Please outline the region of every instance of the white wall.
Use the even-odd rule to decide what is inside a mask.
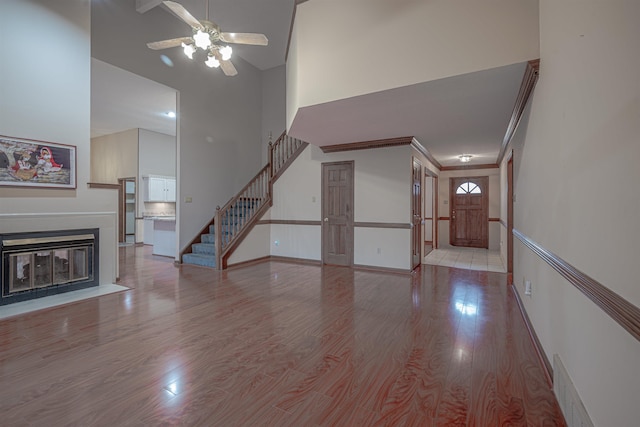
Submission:
[[[189,33],[188,27],[164,8],[158,7],[143,14],[136,13],[134,1],[114,2],[94,2],[92,9],[92,53],[95,58],[176,89],[179,93],[178,114],[178,192],[180,199],[178,206],[178,218],[179,248],[184,247],[213,216],[216,205],[222,205],[248,182],[262,166],[261,130],[262,126],[262,73],[236,55],[233,59],[239,75],[226,78],[219,69],[209,69],[200,61],[187,59],[178,47],[160,52],[148,49],[145,43]],[[166,66],[160,59],[161,53],[173,60],[173,67]],[[192,203],[183,203],[186,196],[192,197]]]
[[[269,250],[270,234],[271,228],[269,224],[265,224],[261,225],[256,225],[238,247],[231,255],[228,260],[228,265],[230,266],[244,261],[262,258],[270,255]]]
[[[640,180],[640,170],[636,164],[640,154],[640,87],[638,83],[640,26],[640,2],[626,0],[567,2],[542,0],[540,5],[541,67],[528,121],[519,127],[520,141],[514,144],[515,228],[637,306],[640,306],[640,288],[637,277],[637,243],[640,239],[637,214],[640,210],[640,196],[635,186]],[[524,300],[525,307],[549,360],[555,353],[560,356],[595,425],[608,426],[637,426],[640,389],[640,343],[582,294],[516,239],[514,250],[514,281]],[[532,297],[524,297],[521,281],[525,278],[532,281]]]
[[[282,65],[262,72],[262,133],[261,131],[262,144],[263,164],[268,163],[268,151],[269,135],[272,134],[272,143],[276,140],[286,128],[286,66]]]
[[[489,218],[500,218],[500,212],[501,191],[500,182],[500,169],[496,168],[494,169],[476,169],[449,171],[441,171],[439,177],[438,214],[442,217],[450,217],[450,178],[455,177],[474,177],[487,176],[489,179],[489,199],[488,214]],[[489,250],[496,251],[500,250],[500,243],[501,227],[499,222],[491,221],[488,226],[489,240]],[[451,248],[450,242],[449,221],[442,220],[438,222],[438,236],[440,248]]]
[[[131,129],[126,131],[94,138],[91,139],[91,181],[97,183],[103,183],[118,184],[118,178],[138,177],[138,129]]]
[[[116,223],[117,191],[88,189],[87,184],[90,179],[90,2],[86,0],[71,0],[63,2],[15,0],[0,1],[0,57],[5,58],[0,67],[0,134],[11,136],[73,145],[77,147],[77,190],[33,189],[0,187],[0,232],[12,232],[95,227],[100,228],[100,284],[115,282],[117,264],[117,236]],[[46,39],[46,48],[34,50],[24,47],[41,45]],[[24,28],[37,28],[39,31],[28,31]]]
[[[538,57],[538,0],[491,0],[479,2],[474,0],[395,1],[381,0],[325,0],[298,3],[288,60],[288,85],[287,122],[290,128],[298,108],[476,71],[522,62]]]

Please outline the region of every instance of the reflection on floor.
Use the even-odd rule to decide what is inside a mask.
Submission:
[[[40,298],[7,305],[0,307],[0,319],[2,319],[43,309],[50,308],[66,304],[100,296],[107,295],[111,293],[119,292],[130,289],[127,287],[114,284],[104,284],[99,286]]]
[[[424,259],[423,264],[427,264],[473,270],[499,272],[507,272],[504,266],[499,252],[478,248],[450,248],[448,249],[437,249],[430,252]]]
[[[0,360],[1,366],[0,409],[3,426],[407,426],[566,426],[530,339],[512,289],[506,285],[506,274],[425,265],[412,275],[355,270],[349,268],[268,261],[221,271],[190,265],[176,266],[171,258],[152,255],[152,246],[120,247],[120,283],[130,290],[0,321]]]

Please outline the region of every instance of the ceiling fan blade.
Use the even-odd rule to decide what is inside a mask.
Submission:
[[[220,67],[226,76],[234,76],[238,74],[237,70],[233,64],[230,60],[224,61],[220,60]]]
[[[195,29],[204,30],[204,26],[194,17],[179,3],[167,0],[163,2],[173,13],[190,26]]]
[[[264,46],[268,45],[268,41],[267,37],[263,34],[255,33],[232,33],[224,32],[219,35],[222,41],[229,43],[256,45]]]
[[[188,44],[193,42],[192,37],[184,37],[180,38],[177,38],[166,40],[147,43],[147,46],[151,49],[155,50],[159,50],[169,48],[180,46],[184,43]]]

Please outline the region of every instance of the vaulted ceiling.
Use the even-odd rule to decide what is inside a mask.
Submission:
[[[295,136],[302,135],[310,142],[320,146],[406,136],[413,136],[428,149],[443,166],[459,165],[458,156],[462,154],[473,154],[472,164],[494,163],[499,153],[526,64],[521,63],[380,92],[301,108],[291,130]],[[92,136],[138,127],[175,135],[175,119],[159,116],[172,106],[172,90],[161,85],[135,83],[137,79],[104,64],[94,72],[92,114]],[[294,7],[294,0],[210,0],[209,18],[221,27],[222,31],[264,33],[270,39],[267,47],[233,45],[234,53],[257,68],[263,70],[284,64],[287,45]],[[159,0],[137,0],[138,14],[153,8],[155,13],[144,15],[151,19],[160,12],[173,15]],[[179,0],[197,19],[205,19],[205,0]],[[159,33],[166,39],[189,35],[192,30],[176,18],[177,25]],[[164,100],[146,113],[149,99]],[[122,78],[122,84],[113,83]]]

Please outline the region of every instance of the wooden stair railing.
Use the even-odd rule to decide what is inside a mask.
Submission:
[[[273,204],[272,195],[273,184],[304,149],[308,144],[303,141],[291,137],[284,133],[273,143],[269,142],[269,161],[248,184],[222,207],[217,206],[214,218],[216,269],[226,269],[228,259],[231,254],[248,234],[256,223]]]

